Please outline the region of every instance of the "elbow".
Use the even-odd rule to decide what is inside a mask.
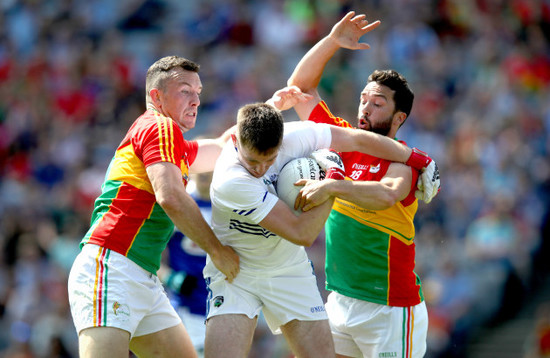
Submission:
[[[307,247],[311,247],[315,241],[316,240],[316,236],[314,237],[307,237],[302,240],[303,243],[302,246]]]
[[[315,241],[318,235],[315,235],[310,232],[306,232],[307,230],[302,231],[300,230],[297,232],[289,238],[286,238],[290,241],[295,244],[306,247],[311,247]]]
[[[287,85],[288,87],[295,86],[297,87],[304,93],[312,94],[312,90],[315,88],[313,88],[309,85],[307,85],[293,76],[291,76],[287,81]]]
[[[296,81],[295,80],[294,76],[291,76],[287,81],[287,86],[290,86],[297,85]]]
[[[389,208],[392,207],[399,202],[399,199],[395,192],[387,192],[387,193],[379,198],[379,210],[384,210]]]
[[[172,212],[176,210],[177,210],[177,205],[178,205],[177,201],[173,196],[169,196],[157,195],[156,197],[156,201],[168,215]]]

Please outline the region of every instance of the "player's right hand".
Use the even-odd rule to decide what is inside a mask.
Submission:
[[[441,188],[440,175],[438,167],[436,163],[432,160],[425,169],[422,170],[419,177],[417,182],[417,186],[418,190],[415,191],[415,197],[420,200],[422,200],[426,203],[430,203],[433,198],[438,194]]]
[[[366,15],[362,14],[355,16],[355,11],[350,11],[337,23],[333,27],[328,37],[337,42],[340,47],[353,50],[366,49],[370,49],[370,44],[359,42],[359,39],[364,35],[379,26],[381,22],[378,20],[369,24],[369,23],[366,19]]]
[[[219,270],[225,275],[227,280],[231,283],[240,271],[239,262],[239,257],[235,251],[230,246],[226,246],[222,245],[217,251],[210,254],[210,258],[218,270]]]

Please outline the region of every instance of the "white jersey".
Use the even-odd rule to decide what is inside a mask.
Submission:
[[[211,187],[212,213],[212,225],[214,233],[223,244],[230,246],[237,252],[240,258],[240,271],[257,275],[263,272],[270,276],[276,274],[276,270],[298,264],[308,260],[304,247],[294,244],[263,228],[259,224],[273,208],[278,200],[275,187],[279,172],[286,163],[293,159],[308,156],[315,150],[329,147],[332,139],[329,125],[321,125],[310,122],[289,122],[284,124],[284,138],[278,155],[274,163],[262,178],[255,178],[240,164],[234,144],[230,140],[224,148],[216,164]],[[204,272],[205,277],[212,276],[219,272],[212,263],[209,255]]]

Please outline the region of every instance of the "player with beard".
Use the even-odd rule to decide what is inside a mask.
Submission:
[[[332,197],[337,197],[326,225],[326,265],[327,289],[331,291],[326,307],[338,357],[420,357],[425,354],[428,319],[419,277],[415,273],[415,228],[413,222],[419,199],[429,203],[439,190],[439,171],[435,170],[432,180],[438,184],[431,193],[421,193],[417,188],[423,184],[417,181],[419,173],[406,164],[392,162],[358,152],[341,153],[346,172],[346,180],[336,181],[305,182],[298,205],[306,211]],[[327,105],[320,97],[317,88],[326,64],[339,48],[356,49],[369,49],[369,44],[358,42],[362,36],[379,25],[379,21],[369,24],[365,16],[350,12],[333,27],[329,35],[322,39],[302,58],[288,81],[287,91],[301,91],[312,96],[310,101],[295,104],[294,108],[301,119],[344,127],[353,127],[349,122],[332,114]],[[376,70],[370,76],[360,95],[357,128],[395,138],[398,130],[410,114],[414,97],[405,78],[394,70]],[[284,91],[279,97],[285,98]]]

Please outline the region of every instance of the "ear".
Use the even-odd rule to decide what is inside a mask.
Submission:
[[[233,142],[235,148],[237,148],[237,139],[235,134],[233,132],[230,136]]]
[[[161,94],[160,90],[156,88],[152,88],[149,92],[152,102],[156,108],[160,109],[162,107]]]
[[[397,125],[399,128],[405,121],[407,117],[406,113],[402,112],[403,111],[398,111],[394,116],[394,124],[398,124]]]

